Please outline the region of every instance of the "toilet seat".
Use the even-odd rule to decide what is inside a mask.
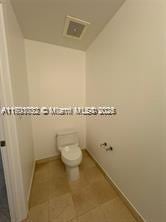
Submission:
[[[78,134],[75,130],[71,129],[67,130],[64,130],[60,132],[57,132],[56,137],[56,146],[57,150],[61,153],[61,159],[65,166],[65,169],[69,180],[72,181],[77,180],[79,177],[79,165],[81,164],[82,158],[82,152],[80,147],[79,146],[79,138]]]
[[[73,165],[73,167],[80,164],[82,159],[82,153],[80,147],[79,148],[78,144],[73,144],[75,145],[70,145],[63,147],[62,151],[61,152],[61,157],[63,162],[67,165],[72,167]]]

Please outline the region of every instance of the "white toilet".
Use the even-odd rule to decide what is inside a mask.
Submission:
[[[69,180],[74,181],[72,180],[77,180],[79,177],[79,166],[82,160],[82,152],[80,147],[79,146],[79,141],[77,133],[73,130],[63,130],[65,131],[61,131],[57,132],[56,137],[57,147],[61,154],[61,158],[65,166]]]

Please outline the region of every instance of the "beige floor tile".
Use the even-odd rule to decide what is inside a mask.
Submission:
[[[107,221],[108,222],[136,222],[136,221],[122,201],[118,197],[113,200],[106,203],[101,206],[102,210],[104,213],[105,217]]]
[[[71,222],[78,222],[78,220],[79,219],[75,218],[70,221]]]
[[[96,167],[92,167],[84,169],[83,172],[85,179],[89,184],[99,180],[101,179],[105,179],[103,175],[99,169],[95,166]]]
[[[42,204],[31,208],[30,211],[30,221],[35,222],[46,222],[50,221],[48,219],[48,202]]]
[[[76,216],[74,207],[71,194],[69,193],[66,194],[62,196],[58,197],[56,197],[52,198],[49,202],[49,221],[52,222],[66,222],[70,221],[76,217],[74,216]]]
[[[107,222],[106,219],[104,212],[100,206],[96,208],[83,215],[78,218],[78,222]],[[112,221],[115,222],[117,221]]]
[[[89,185],[85,176],[83,172],[80,172],[80,176],[78,180],[73,181],[69,181],[69,185],[72,192],[77,192],[82,189],[88,186]]]
[[[58,196],[63,195],[70,192],[70,189],[68,181],[66,177],[54,177],[50,180],[49,189],[49,198],[52,198],[52,196]]]
[[[94,167],[96,166],[94,161],[88,156],[84,156],[86,157],[83,156],[82,164],[81,162],[80,167],[80,171],[81,171],[87,168]]]
[[[101,179],[92,183],[90,186],[91,187],[91,191],[96,198],[97,199],[97,203],[100,204],[101,204],[108,201],[113,199],[117,197],[117,194],[112,187],[106,180],[104,177],[103,179]]]
[[[30,213],[30,217],[32,220],[32,222],[136,222],[130,212],[125,206],[122,201],[118,198],[116,193],[112,187],[105,178],[101,172],[96,166],[93,160],[89,156],[86,152],[83,152],[83,161],[80,167],[80,178],[76,181],[68,181],[64,166],[61,160],[52,160],[47,163],[43,163],[37,166],[36,170],[31,194],[30,205],[31,206]]]
[[[49,163],[41,163],[43,164],[38,164],[36,167],[34,177],[34,184],[36,184],[48,181],[49,179]]]
[[[80,189],[85,188],[91,184],[92,183],[101,179],[105,179],[103,175],[97,167],[89,167],[91,168],[86,168],[86,169],[80,172],[80,178],[78,180],[70,182],[69,183],[71,190],[72,191],[76,191]]]
[[[90,157],[87,151],[85,149],[83,150],[82,151],[83,157]]]
[[[98,204],[96,198],[96,197],[92,191],[91,192],[90,186],[87,187],[82,189],[76,192],[73,192],[72,195],[73,201],[75,206],[76,212],[77,215],[79,216],[94,208],[98,206]]]
[[[33,185],[31,193],[30,203],[30,207],[38,205],[48,201],[49,199],[49,181],[47,181],[45,182]]]
[[[49,166],[49,175],[51,178],[53,177],[57,178],[55,177],[66,177],[66,174],[64,164],[60,161],[62,160],[57,159],[59,160],[50,161]]]

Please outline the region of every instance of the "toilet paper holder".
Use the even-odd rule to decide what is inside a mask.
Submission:
[[[100,144],[100,147],[104,149],[106,151],[113,151],[113,148],[110,144],[109,147],[107,142],[103,142],[105,143]]]

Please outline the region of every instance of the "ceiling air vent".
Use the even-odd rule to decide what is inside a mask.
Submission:
[[[85,33],[87,28],[90,23],[87,22],[70,16],[67,16],[65,22],[64,33],[62,34],[66,37],[77,39],[81,39]]]

